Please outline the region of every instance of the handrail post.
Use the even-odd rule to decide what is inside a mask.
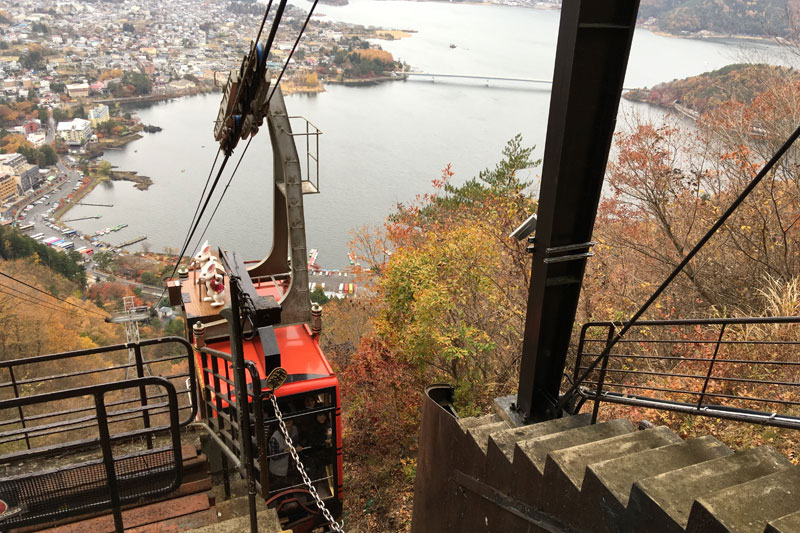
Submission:
[[[720,348],[721,341],[725,331],[726,325],[724,322],[721,326],[719,335],[712,358],[709,364],[708,372],[704,381],[703,387],[697,403],[697,409],[700,409],[706,392],[708,383],[713,370],[714,365]]]
[[[143,408],[142,413],[143,423],[145,428],[147,429],[151,428],[149,411],[147,408],[148,403],[146,386],[139,385],[140,401]],[[136,342],[133,347],[136,366],[137,378],[144,378],[144,372],[143,359],[140,345]],[[153,444],[152,436],[149,432],[146,437],[148,449],[153,449]]]
[[[100,443],[102,451],[108,485],[110,492],[115,528],[116,533],[124,533],[124,528],[121,511],[121,506],[118,483],[117,481],[111,444],[109,431],[107,423],[107,414],[104,402],[104,392],[101,391],[94,394]]]
[[[597,419],[601,400],[600,399],[606,374],[610,354],[610,350],[603,360],[600,371],[596,392],[595,400],[592,413],[591,424],[595,424]],[[615,328],[613,324],[610,323],[607,338],[607,347],[614,337]]]
[[[254,364],[250,361],[246,361],[247,367],[251,375],[251,381],[253,384],[253,402],[254,430],[256,433],[256,441],[258,449],[259,475],[259,480],[261,487],[261,496],[266,497],[269,493],[269,482],[267,457],[268,451],[263,418],[263,401],[261,385],[261,381]]]
[[[244,468],[248,489],[248,501],[251,533],[257,533],[258,527],[255,499],[256,494],[251,445],[249,406],[245,372],[242,324],[240,320],[239,283],[238,278],[229,276],[230,282],[230,306],[221,311],[222,316],[226,318],[230,325],[230,338],[233,366],[237,417],[239,428],[239,439],[241,455],[241,461]]]
[[[198,394],[196,389],[195,396],[199,405],[200,415],[201,419],[206,420],[208,417],[206,401],[210,396],[208,393],[208,382],[207,375],[208,361],[206,353],[201,350],[205,345],[205,329],[202,322],[197,321],[192,328],[192,335],[194,342],[194,348],[200,356],[201,362],[200,372],[203,382],[203,394]],[[192,367],[194,362],[194,351],[189,356],[189,368],[190,375],[193,371]]]
[[[19,398],[18,388],[13,370],[13,367],[9,366],[8,368],[13,391],[15,399]],[[21,405],[18,405],[18,412],[20,417],[20,421],[23,429],[27,429],[23,409]],[[25,435],[25,440],[28,451],[31,449],[29,434],[26,430]]]
[[[209,354],[211,364],[214,389],[213,392],[215,401],[214,406],[216,416],[207,418],[209,422],[216,418],[216,431],[221,433],[224,426],[224,420],[220,415],[223,409],[222,400],[220,393],[220,384],[218,358],[214,354]],[[231,494],[231,490],[228,461],[226,455],[222,452],[221,459],[221,464],[223,472],[223,485],[225,498],[230,500]],[[223,360],[223,365],[226,369],[227,374],[227,362]],[[233,428],[231,425],[231,433],[233,436]],[[224,442],[224,437],[221,437]]]

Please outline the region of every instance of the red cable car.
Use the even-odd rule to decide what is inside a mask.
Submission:
[[[301,179],[299,160],[282,94],[277,86],[266,117],[273,151],[274,238],[271,252],[261,261],[242,262],[238,254],[220,251],[217,258],[205,244],[179,279],[168,282],[171,303],[181,307],[190,337],[197,348],[201,411],[221,442],[237,457],[242,449],[251,449],[256,482],[268,506],[276,508],[284,524],[299,533],[327,524],[312,495],[316,492],[335,519],[341,514],[343,477],[339,382],[319,345],[321,310],[312,312],[309,289],[302,194],[319,192],[315,185]],[[272,400],[262,398],[255,392],[267,388],[266,377],[278,366],[286,372],[286,381],[273,393],[289,435],[311,484],[305,484],[278,423]],[[237,425],[235,389],[239,378],[247,386],[251,414],[251,446],[237,438],[236,432],[248,433]],[[244,368],[238,379],[235,362],[241,353]]]

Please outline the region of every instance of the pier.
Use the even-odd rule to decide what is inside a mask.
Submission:
[[[99,219],[102,217],[100,216],[89,216],[85,217],[71,219],[67,219],[61,221],[63,222],[69,222],[85,220],[92,219]]]
[[[115,246],[118,248],[120,248],[128,246],[142,241],[147,239],[147,237],[145,236],[141,236],[134,239],[125,242]]]
[[[100,207],[114,207],[114,205],[112,204],[96,204],[88,203],[76,202],[75,205],[87,206]]]

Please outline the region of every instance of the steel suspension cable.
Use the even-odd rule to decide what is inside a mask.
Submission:
[[[267,100],[267,104],[268,104],[272,96],[279,86],[281,78],[286,70],[293,55],[304,33],[304,32],[318,2],[318,0],[314,0],[304,23],[282,69],[272,90]]]
[[[274,86],[267,99],[267,106],[275,91],[279,86],[280,81],[289,64],[289,62],[294,54],[317,4],[319,0],[314,0],[309,12],[303,25],[287,58]],[[200,242],[205,235],[232,181],[253,138],[251,135],[228,181],[225,186],[221,195],[201,235],[197,240]]]
[[[170,277],[174,277],[178,267],[198,226],[204,212],[212,195],[227,162],[230,154],[226,154],[222,164],[207,197],[205,195],[211,175],[222,148],[218,148],[217,154],[213,164],[193,217],[190,227],[174,266]],[[287,0],[281,0],[276,12],[265,49],[263,58],[263,63],[265,64],[279,26]],[[261,24],[257,33],[255,42],[258,43],[267,19],[272,4],[272,0],[270,0],[265,11]],[[198,209],[203,201],[204,196],[206,199],[202,209],[198,213]],[[161,295],[160,300],[166,291],[166,287]],[[237,97],[240,96],[237,89]]]
[[[192,226],[183,247],[178,255],[178,258],[172,272],[170,277],[174,277],[181,260],[192,238],[205,211],[227,163],[229,159],[229,155],[226,154],[203,205],[195,222]]]
[[[311,8],[290,52],[273,89],[270,93],[267,99],[268,104],[279,85],[281,79],[288,66],[291,59],[303,35],[309,21],[319,0],[315,0]],[[201,235],[197,240],[199,243],[203,239],[226,193],[229,188],[234,177],[241,163],[243,158],[249,147],[253,138],[251,135],[228,181],[225,186],[221,195]]]
[[[207,231],[217,211],[220,206],[225,195],[239,167],[246,152],[253,138],[252,135],[248,140],[231,175],[228,180],[214,209],[210,216],[208,221],[200,237],[198,237],[197,242],[201,242]]]
[[[31,298],[30,295],[25,294],[25,295],[14,292],[14,289],[6,285],[0,284],[0,293],[20,300],[29,304],[36,305],[52,311],[59,311],[74,316],[79,316],[77,312],[70,310],[48,305],[42,300]],[[2,288],[10,289],[12,292],[4,290]],[[27,296],[30,298],[25,298]]]
[[[64,299],[58,297],[50,293],[39,288],[29,284],[1,271],[0,272],[0,276],[10,279],[24,286],[46,295],[54,299],[71,306],[76,308],[84,312],[93,314],[100,317],[105,318],[105,316],[99,313],[92,311],[83,309],[83,308]]]

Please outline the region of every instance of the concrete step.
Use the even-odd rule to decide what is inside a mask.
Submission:
[[[192,533],[221,533],[244,532],[249,532],[250,528],[249,515],[240,516],[224,521],[208,525],[192,530]],[[280,523],[277,514],[273,508],[268,510],[259,512],[257,515],[259,533],[280,533],[284,531]]]
[[[583,444],[602,440],[620,435],[633,433],[636,429],[628,420],[615,420],[599,424],[584,426],[523,441],[517,442],[514,451],[513,463],[516,474],[513,479],[515,484],[511,492],[519,497],[522,501],[531,506],[539,507],[541,496],[545,489],[542,484],[547,456],[550,452]]]
[[[768,522],[778,519],[800,510],[800,471],[795,466],[754,480],[727,488],[695,501],[691,509],[686,529],[686,533],[721,533],[725,532],[760,533],[766,528]]]
[[[547,456],[551,452],[635,432],[635,427],[627,420],[622,419],[598,424],[585,426],[528,440],[517,443],[514,456],[514,462],[527,458],[540,474],[544,473]]]
[[[551,452],[547,456],[542,484],[547,490],[542,490],[541,509],[565,523],[574,523],[575,506],[579,498],[586,470],[591,465],[620,457],[626,457],[639,452],[682,442],[679,436],[664,426],[617,436]]]
[[[494,414],[488,414],[476,417],[470,417],[462,418],[458,419],[459,426],[466,431],[468,429],[487,424],[499,422],[502,420],[498,415]]]
[[[245,486],[245,495],[232,498],[228,500],[216,500],[214,507],[217,513],[218,521],[225,521],[240,516],[249,516],[249,504]],[[256,508],[258,512],[267,510],[266,504],[264,500],[260,495],[256,495]]]
[[[487,452],[487,477],[489,484],[511,496],[516,496],[516,483],[512,483],[516,477],[516,467],[513,463],[515,448],[518,442],[529,440],[581,427],[588,426],[591,420],[591,415],[586,413],[520,427],[506,429],[490,434]]]
[[[796,511],[781,518],[769,522],[765,529],[765,533],[795,533],[800,531],[800,511]]]
[[[518,442],[529,440],[589,425],[591,420],[591,415],[586,413],[576,415],[520,427],[510,428],[489,434],[489,453],[496,452],[502,454],[509,463],[513,461],[515,447]]]
[[[624,530],[645,533],[679,533],[685,530],[694,500],[735,485],[747,482],[791,467],[791,463],[782,455],[768,447],[762,446],[658,475],[636,482],[631,490],[628,506],[622,518],[621,523]],[[674,489],[681,486],[681,490]]]
[[[705,436],[693,440],[660,447],[590,465],[586,471],[581,489],[581,499],[577,507],[576,520],[573,524],[582,524],[585,530],[600,533],[620,532],[619,522],[627,507],[632,486],[636,481],[721,457],[732,455],[733,451],[713,437]]]
[[[472,437],[480,449],[486,454],[488,449],[488,443],[490,434],[502,431],[510,428],[507,422],[503,421],[499,421],[481,425],[467,429],[467,433]]]

